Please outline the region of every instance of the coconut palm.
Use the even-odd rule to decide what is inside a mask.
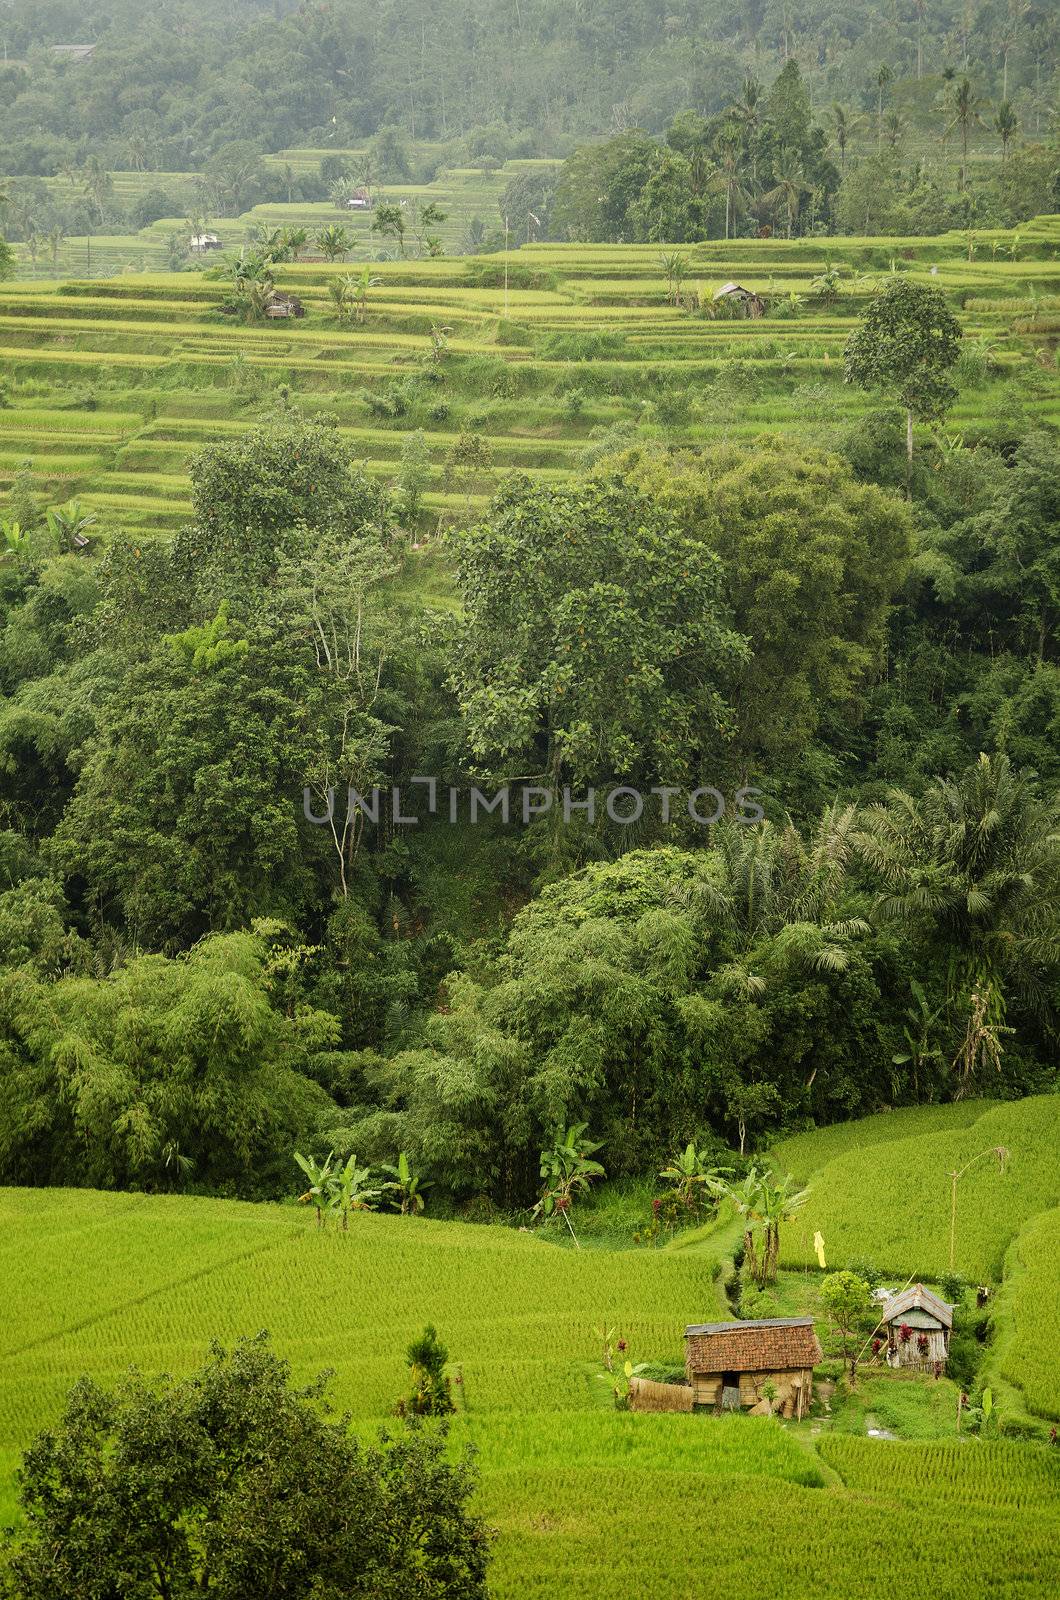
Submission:
[[[785,146],[780,151],[774,163],[775,186],[764,195],[765,202],[778,209],[782,207],[786,211],[787,223],[787,239],[791,239],[802,197],[808,190],[801,158],[796,150]]]
[[[894,74],[890,66],[885,63],[879,67],[874,81],[877,89],[877,146],[878,152],[882,150],[883,134],[883,102],[885,90],[889,84],[894,81]]]
[[[1013,108],[1007,100],[1003,100],[1000,105],[993,121],[993,127],[1000,137],[1002,145],[1002,163],[1007,160],[1008,147],[1011,140],[1019,129],[1019,120]]]
[[[960,129],[962,145],[962,159],[960,177],[960,185],[962,189],[966,186],[969,136],[971,128],[976,125],[982,126],[982,119],[979,114],[980,98],[976,95],[969,79],[965,76],[956,86],[952,96],[952,115],[947,125],[947,135],[955,129]]]
[[[885,134],[890,150],[896,150],[904,137],[907,127],[906,119],[896,112],[890,112],[885,119]]]
[[[750,197],[748,191],[741,182],[743,172],[744,158],[738,131],[734,128],[719,136],[716,149],[718,171],[709,184],[713,192],[725,192],[725,239],[730,239],[732,221],[736,205],[746,204]]]
[[[861,119],[857,114],[849,111],[839,103],[834,103],[831,110],[835,142],[840,152],[842,170],[845,171],[847,149],[851,136]]]
[[[1049,1014],[1060,958],[1060,803],[1039,800],[1028,775],[1016,772],[1005,755],[983,755],[957,779],[936,781],[919,799],[896,789],[885,803],[864,810],[854,844],[881,884],[873,913],[882,920],[904,925],[950,950],[949,987],[951,1001],[963,1010],[969,991],[989,984],[1002,1004],[1010,993],[1041,1014]]]
[[[741,130],[745,153],[750,156],[752,189],[757,190],[757,167],[758,137],[762,122],[762,91],[760,83],[752,76],[744,80],[740,96],[730,109],[729,115]]]

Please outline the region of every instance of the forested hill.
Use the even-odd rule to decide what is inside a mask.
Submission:
[[[478,142],[468,155],[566,154],[574,141],[636,125],[658,132],[683,108],[713,114],[733,99],[747,73],[769,80],[789,57],[797,60],[815,100],[874,105],[881,68],[907,87],[910,110],[930,104],[946,71],[969,72],[986,95],[1013,99],[1025,119],[1049,117],[1060,23],[1052,0],[894,0],[883,7],[870,0],[758,0],[733,6],[725,0],[395,0],[332,0],[328,5],[276,0],[86,0],[8,0],[0,12],[0,166],[9,173],[49,173],[92,152],[112,167],[147,164],[154,170],[193,170],[231,141],[250,140],[262,151],[299,144],[347,146],[393,124],[414,140]],[[90,59],[76,59],[54,47],[94,43]]]

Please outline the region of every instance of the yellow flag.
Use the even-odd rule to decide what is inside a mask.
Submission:
[[[813,1244],[817,1257],[819,1265],[823,1270],[826,1266],[824,1239],[820,1231],[816,1231],[813,1240]]]

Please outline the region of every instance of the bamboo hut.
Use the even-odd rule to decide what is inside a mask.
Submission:
[[[883,1308],[882,1319],[887,1329],[887,1362],[891,1367],[930,1371],[940,1371],[946,1363],[953,1320],[953,1307],[921,1284],[915,1284],[891,1297]]]
[[[686,1369],[695,1407],[711,1407],[716,1411],[746,1409],[753,1414],[771,1414],[800,1418],[806,1414],[812,1398],[812,1370],[822,1356],[811,1317],[796,1317],[712,1323],[688,1326],[685,1331]],[[766,1393],[766,1385],[772,1385],[771,1395]]]

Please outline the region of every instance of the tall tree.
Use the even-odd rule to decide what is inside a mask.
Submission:
[[[898,276],[873,300],[860,324],[848,341],[845,352],[845,379],[863,388],[880,390],[892,396],[906,412],[907,460],[911,466],[913,455],[913,416],[928,419],[942,415],[957,393],[950,374],[957,360],[962,334],[961,325],[941,290]]]

